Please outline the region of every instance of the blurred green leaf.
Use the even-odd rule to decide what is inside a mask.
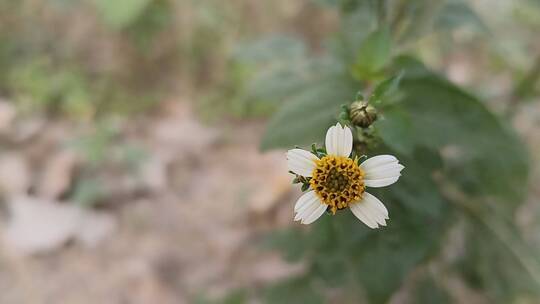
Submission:
[[[93,0],[99,12],[102,16],[105,22],[116,29],[122,29],[130,25],[143,13],[146,8],[153,0],[116,0],[112,1],[108,0]]]
[[[442,153],[445,164],[445,170],[449,177],[458,183],[470,194],[487,194],[497,196],[507,201],[503,203],[512,210],[518,205],[523,196],[523,187],[526,183],[528,168],[527,154],[517,136],[485,107],[480,101],[447,81],[433,74],[410,74],[406,72],[400,86],[400,99],[395,109],[387,112],[388,118],[378,122],[381,131],[380,135],[388,146],[399,151],[405,152],[410,151],[410,145],[424,146]]]
[[[84,178],[79,180],[78,180],[73,191],[70,197],[72,201],[82,206],[87,207],[91,207],[101,200],[105,198],[106,194],[106,189],[102,183],[99,180],[91,178]]]
[[[292,262],[296,262],[300,260],[305,253],[306,249],[302,242],[297,242],[295,241],[304,238],[304,234],[302,231],[295,229],[285,229],[283,230],[277,230],[267,235],[264,241],[264,247],[273,249],[277,248],[281,249],[286,260]]]
[[[317,83],[304,87],[301,91],[292,95],[277,112],[272,118],[264,135],[261,146],[263,150],[272,148],[285,147],[292,147],[295,145],[308,145],[314,142],[320,142],[329,126],[335,123],[341,105],[349,102],[354,98],[355,94],[358,90],[355,86],[353,81],[340,71],[328,70],[321,68],[320,73],[333,73],[323,77],[329,79],[323,83]]]
[[[391,36],[388,27],[384,27],[377,30],[370,34],[364,41],[359,49],[356,61],[352,68],[352,73],[354,77],[360,80],[365,80],[377,73],[389,63],[391,58]]]
[[[235,49],[232,58],[235,60],[245,64],[254,64],[259,65],[276,63],[281,65],[287,62],[292,62],[296,60],[305,58],[306,54],[306,46],[299,37],[297,37],[286,35],[272,35],[270,36],[246,43],[242,43],[237,47]]]
[[[269,304],[296,303],[308,303],[312,304],[323,303],[323,299],[318,289],[314,287],[312,281],[306,277],[300,277],[286,280],[268,288],[264,293],[263,302]]]
[[[457,28],[461,26],[471,26],[477,30],[485,32],[488,32],[488,28],[478,14],[474,11],[470,5],[463,1],[457,0],[449,1],[443,6],[435,23],[435,27],[438,29],[448,30],[452,30]]]
[[[532,256],[532,260],[524,260],[531,253],[520,238],[516,229],[506,225],[501,219],[488,214],[482,214],[481,217],[488,217],[483,221],[468,220],[466,239],[465,254],[460,262],[460,267],[465,279],[473,288],[485,290],[492,303],[514,303],[517,297],[525,295],[540,296],[539,282],[535,282],[531,275],[531,270],[538,274],[540,262],[538,256]],[[507,235],[501,237],[500,233],[506,231]],[[535,268],[527,269],[523,266]],[[494,234],[493,229],[497,229]]]
[[[413,290],[411,303],[418,304],[431,304],[435,303],[440,304],[447,304],[453,303],[450,296],[447,291],[440,287],[436,282],[433,277],[427,276],[415,284],[415,288]]]
[[[369,98],[368,101],[373,104],[380,104],[384,102],[387,97],[395,93],[404,74],[405,73],[401,72],[397,75],[389,78],[379,83],[375,88]]]
[[[403,140],[403,138],[413,136],[414,131],[412,127],[411,115],[406,111],[398,107],[393,107],[384,110],[383,113],[374,125],[378,133],[383,139],[390,146],[401,154],[410,155],[413,151],[415,144],[413,141],[409,141]]]

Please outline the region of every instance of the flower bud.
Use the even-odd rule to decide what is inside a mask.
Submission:
[[[369,104],[365,101],[356,101],[351,104],[349,108],[350,112],[350,116],[351,122],[355,125],[360,127],[365,128],[369,127],[377,118],[377,112],[376,108]]]

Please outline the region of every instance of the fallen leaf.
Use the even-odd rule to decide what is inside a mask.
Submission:
[[[3,99],[0,98],[0,133],[7,133],[12,125],[13,122],[16,115],[16,111],[13,105],[7,101]]]
[[[24,255],[30,255],[49,252],[63,246],[67,241],[74,239],[90,246],[94,246],[113,231],[115,227],[114,218],[67,203],[62,204],[44,199],[26,196],[17,196],[8,202],[10,217],[3,231],[3,238],[7,248],[11,248],[14,252]]]
[[[49,159],[44,169],[44,172],[37,190],[37,195],[44,198],[53,199],[59,198],[64,193],[68,190],[72,180],[72,175],[77,162],[76,154],[72,151],[64,150]]]
[[[10,196],[23,194],[27,192],[30,186],[31,180],[30,170],[26,160],[21,156],[14,152],[10,153],[6,153],[0,157],[0,192]]]

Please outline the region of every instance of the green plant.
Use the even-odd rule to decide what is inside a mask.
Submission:
[[[356,303],[362,299],[374,303],[386,303],[407,281],[411,292],[411,303],[448,303],[455,297],[447,287],[448,279],[457,277],[492,302],[508,303],[524,297],[537,297],[540,289],[540,260],[521,237],[513,216],[523,200],[528,178],[529,162],[524,146],[507,123],[487,108],[481,100],[427,67],[415,56],[404,51],[431,28],[436,33],[451,31],[463,25],[472,26],[480,35],[487,31],[480,17],[463,1],[338,1],[321,1],[340,10],[343,25],[327,44],[327,51],[321,55],[300,54],[291,65],[285,58],[281,68],[268,72],[264,60],[260,60],[267,86],[258,89],[252,98],[272,100],[279,106],[269,123],[261,145],[262,149],[291,148],[295,145],[307,146],[314,142],[322,143],[326,129],[339,119],[340,109],[354,101],[358,91],[371,92],[367,100],[377,110],[379,118],[369,129],[369,134],[378,140],[367,142],[361,127],[356,133],[357,148],[360,153],[397,155],[406,168],[397,186],[388,191],[375,192],[388,206],[391,217],[388,227],[381,231],[373,231],[361,225],[348,213],[326,216],[306,231],[294,228],[276,232],[269,237],[269,244],[281,249],[290,261],[305,261],[308,272],[298,278],[271,288],[271,297],[266,297],[267,303],[300,302],[305,301],[324,302],[325,290],[336,289],[341,291],[341,303]],[[451,232],[459,230],[465,246],[455,257],[448,258],[444,252],[460,245],[449,243]],[[420,272],[419,279],[412,280],[411,275]],[[429,270],[434,264],[439,271]]]

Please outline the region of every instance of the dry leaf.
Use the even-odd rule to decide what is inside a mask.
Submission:
[[[83,209],[72,204],[62,204],[52,201],[26,196],[18,196],[9,201],[10,218],[6,226],[3,230],[3,237],[7,247],[20,254],[28,255],[49,252],[60,247],[73,238],[87,245],[94,245],[113,231],[115,227],[114,219],[106,215]]]
[[[0,133],[7,133],[12,125],[14,119],[16,115],[16,111],[13,105],[5,100],[0,98]]]
[[[29,167],[25,159],[17,153],[8,153],[0,157],[0,192],[8,195],[9,196],[18,195],[26,193],[30,187],[31,179]]]
[[[44,169],[44,172],[37,190],[37,195],[44,198],[53,199],[59,198],[62,194],[66,192],[71,184],[72,176],[77,160],[76,154],[71,151],[64,150],[52,157],[47,163]]]

